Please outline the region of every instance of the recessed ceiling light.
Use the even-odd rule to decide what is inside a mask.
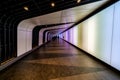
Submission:
[[[77,3],[80,3],[81,1],[82,0],[77,0]]]
[[[54,1],[53,3],[52,1],[51,6],[54,7],[55,5]]]
[[[25,5],[24,10],[28,11],[30,9],[26,6]]]

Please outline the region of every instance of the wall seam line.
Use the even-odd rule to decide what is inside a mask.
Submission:
[[[111,46],[110,59],[110,64],[112,64],[112,56],[113,52],[112,54],[113,46],[113,41],[114,29],[115,26],[114,25],[115,20],[114,22],[115,18],[115,5],[114,3],[113,14],[113,20],[112,27],[112,31],[111,42]]]

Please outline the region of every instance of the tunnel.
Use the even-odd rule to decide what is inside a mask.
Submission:
[[[41,0],[43,1],[37,0],[26,0],[28,1],[22,0],[2,0],[0,3],[0,80],[120,80],[120,58],[119,60],[120,54],[120,0]]]

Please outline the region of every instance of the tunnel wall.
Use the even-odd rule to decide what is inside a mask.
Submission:
[[[85,51],[95,57],[106,63],[119,70],[120,70],[120,38],[120,6],[120,1],[100,12],[88,19],[78,25],[77,25],[69,30],[60,35],[60,37],[71,43],[81,49]]]
[[[32,32],[33,28],[37,25],[35,25],[28,20],[26,20],[22,21],[18,26],[17,33],[18,34],[17,39],[17,56],[19,56],[25,53],[26,52],[31,50],[32,48]]]
[[[32,41],[32,37],[31,34],[32,36],[32,31],[26,30],[20,30],[19,28],[18,33],[18,45],[19,43],[18,50],[17,49],[18,53],[17,55],[19,56],[24,53],[32,49],[32,44],[31,46]],[[21,35],[23,36],[20,36]]]

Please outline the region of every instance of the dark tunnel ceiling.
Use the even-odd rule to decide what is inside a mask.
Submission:
[[[16,16],[16,18],[21,20],[26,19],[33,17],[42,15],[53,12],[61,10],[66,9],[77,6],[93,2],[99,1],[101,0],[81,0],[81,2],[79,3],[77,3],[77,0],[2,0],[0,3],[0,14],[2,15],[6,14],[7,15],[13,15],[15,19]],[[51,7],[51,2],[54,2],[56,6],[55,7]],[[23,7],[25,7],[26,6],[30,9],[27,11],[25,11]]]

